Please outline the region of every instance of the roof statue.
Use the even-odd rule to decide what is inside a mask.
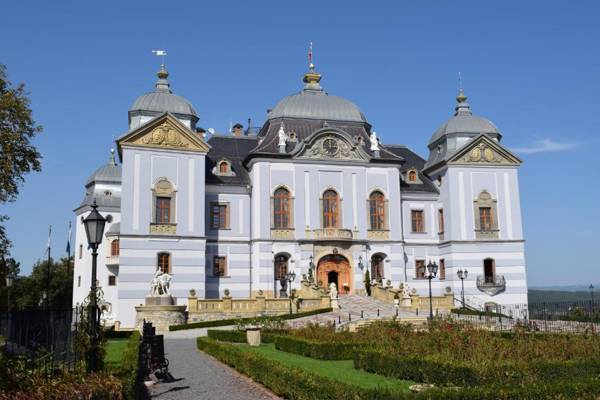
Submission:
[[[284,124],[283,121],[280,125],[280,127],[278,133],[278,146],[285,146],[286,144],[286,142],[287,136],[285,132]]]
[[[370,136],[370,150],[373,151],[379,151],[379,144],[377,136],[375,131],[373,131]]]

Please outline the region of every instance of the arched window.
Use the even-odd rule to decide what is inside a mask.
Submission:
[[[168,253],[159,253],[157,259],[157,269],[160,269],[163,273],[167,273],[170,274],[171,272],[171,267],[170,254]]]
[[[334,190],[330,189],[325,191],[323,195],[323,203],[322,207],[323,221],[322,228],[335,228],[339,227],[339,198],[338,193]]]
[[[219,173],[222,174],[227,174],[229,171],[229,166],[227,162],[225,161],[221,161],[219,164]]]
[[[156,183],[153,190],[154,192],[154,200],[155,206],[154,223],[159,224],[169,224],[174,223],[175,192],[173,186],[169,180],[163,178]]]
[[[411,182],[416,182],[417,180],[417,172],[414,170],[410,170],[408,173],[408,181]]]
[[[120,248],[119,247],[119,239],[116,239],[111,242],[111,250],[110,252],[111,256],[119,256],[119,252]]]
[[[384,195],[379,191],[375,191],[370,194],[369,200],[370,229],[375,230],[384,230],[386,227],[385,221],[386,223],[386,203]]]
[[[483,190],[474,202],[475,224],[476,239],[497,239],[498,237],[497,200],[493,199],[490,193],[485,190]]]
[[[285,188],[281,187],[276,189],[273,195],[273,227],[277,229],[287,229],[292,227],[291,219],[291,196],[290,192]]]
[[[374,254],[371,259],[371,278],[378,282],[382,281],[384,277],[384,256],[381,254]]]
[[[486,258],[488,259],[484,259],[484,279],[485,283],[488,283],[493,284],[495,281],[495,260],[490,258]]]

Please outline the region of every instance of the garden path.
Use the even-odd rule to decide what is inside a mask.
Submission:
[[[199,351],[196,346],[195,338],[165,339],[165,353],[170,362],[169,369],[176,381],[168,383],[158,383],[150,388],[151,399],[170,400],[185,400],[189,399],[220,400],[273,400],[279,398],[261,386],[211,357]]]

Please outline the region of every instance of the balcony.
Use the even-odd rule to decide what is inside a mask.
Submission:
[[[506,285],[504,276],[500,275],[496,275],[492,277],[479,275],[476,282],[477,288],[481,291],[491,296],[493,296],[502,292],[506,289]]]
[[[119,256],[117,255],[111,255],[106,257],[105,265],[108,266],[118,266],[119,264]]]
[[[317,240],[353,240],[353,233],[350,229],[332,228],[325,228],[321,229],[312,229],[312,239]]]
[[[165,224],[151,223],[150,226],[150,234],[165,235],[175,235],[176,233],[176,224]]]

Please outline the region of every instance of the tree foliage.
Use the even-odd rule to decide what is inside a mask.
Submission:
[[[19,192],[20,185],[24,182],[24,178],[27,173],[41,170],[40,160],[41,156],[31,141],[38,133],[42,131],[42,127],[33,120],[29,97],[25,90],[24,84],[13,86],[8,79],[5,65],[0,64],[0,205],[15,200]],[[11,246],[2,222],[6,220],[6,216],[0,215],[0,257],[6,256]]]
[[[50,266],[50,270],[48,271],[48,260],[38,261],[34,266],[31,275],[24,277],[20,277],[14,281],[13,285],[10,289],[11,310],[30,310],[42,308],[42,294],[45,290],[47,276],[48,272],[50,279],[49,286],[48,307],[52,309],[58,309],[62,310],[71,308],[73,283],[73,262],[64,257],[57,261],[51,259]],[[5,311],[7,297],[6,288],[0,289],[0,309]]]

